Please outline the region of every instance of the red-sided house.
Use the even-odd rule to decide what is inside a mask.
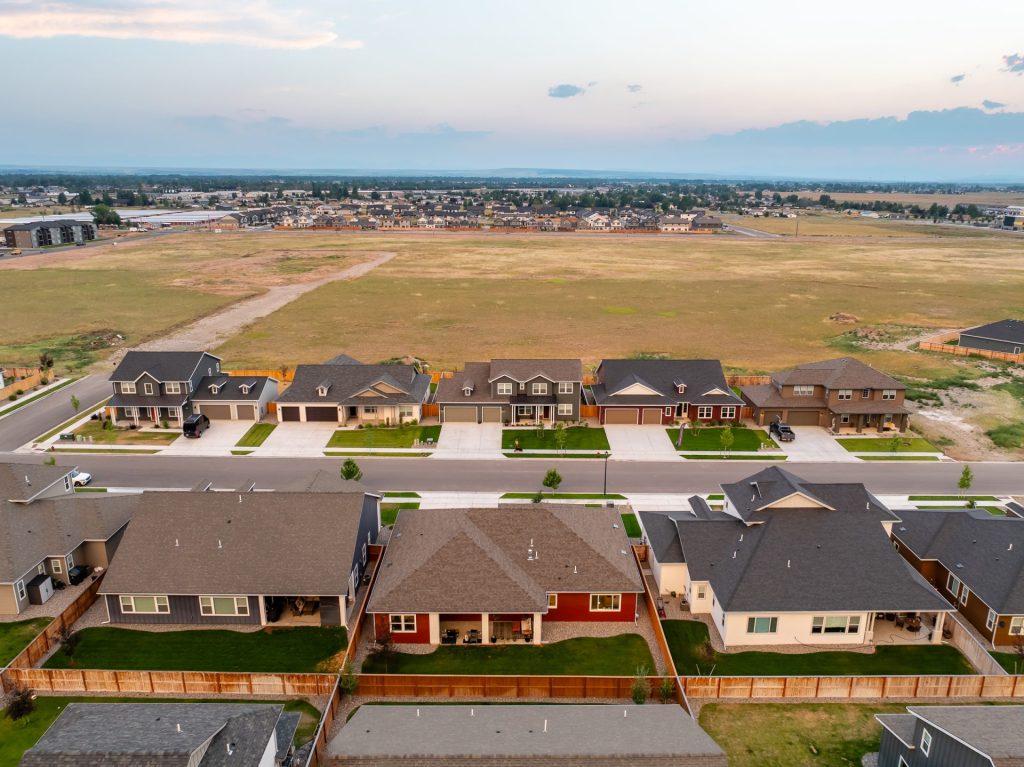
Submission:
[[[542,644],[544,622],[635,621],[643,585],[618,513],[614,509],[537,505],[483,509],[403,510],[395,523],[368,606],[376,636],[389,633],[395,643],[453,644],[520,642]]]
[[[714,360],[627,360],[603,360],[596,371],[597,383],[591,387],[599,412],[601,424],[643,424],[670,425],[680,420],[708,422],[726,421],[739,422],[743,402],[727,385],[720,361]]]

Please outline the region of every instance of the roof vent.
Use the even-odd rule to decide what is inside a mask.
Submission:
[[[787,564],[786,566],[787,568],[791,568],[791,560],[787,560]]]
[[[1012,551],[1013,549],[1013,542],[1009,543],[1007,551]]]
[[[761,497],[761,492],[757,481],[751,481],[750,485],[756,497]]]
[[[181,725],[182,724],[178,723],[176,725],[176,732],[181,733],[182,731]]]
[[[218,549],[222,549],[223,548],[221,539],[218,539]]]
[[[736,559],[738,551],[736,550],[734,550],[732,557],[734,559]]]
[[[963,564],[962,563],[958,563],[954,566],[958,569],[962,569],[963,568]]]
[[[574,565],[573,568],[573,574],[578,574],[578,569],[576,565]]]
[[[234,753],[236,744],[232,742],[226,743],[226,751],[228,756],[232,756]]]
[[[28,475],[25,475],[25,484],[29,486],[31,486],[31,482]]]
[[[905,532],[907,528],[904,526],[902,526],[898,529],[902,532]]]
[[[179,539],[177,538],[175,538],[175,547],[179,547]]]

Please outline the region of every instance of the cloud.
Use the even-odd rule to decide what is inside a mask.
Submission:
[[[568,84],[559,84],[548,89],[548,97],[563,99],[575,97],[585,93],[585,89],[579,86]]]
[[[955,85],[959,85],[966,78],[966,74],[958,74],[950,77],[950,82]]]
[[[983,108],[987,110],[995,110],[1004,108],[1006,104],[999,102],[985,99],[982,103]]]
[[[1015,53],[1013,54],[1005,55],[1003,58],[1005,64],[1004,71],[1020,74],[1024,74],[1024,54]]]
[[[340,39],[331,22],[295,8],[289,3],[278,0],[222,0],[216,3],[194,0],[60,0],[34,2],[19,0],[0,0],[0,36],[21,39],[65,37],[69,36],[125,40],[142,40],[195,44],[227,44],[270,49],[301,50],[329,46],[353,49],[362,47],[362,41]]]
[[[638,93],[643,90],[643,86],[640,84],[628,84],[626,87],[629,93]]]

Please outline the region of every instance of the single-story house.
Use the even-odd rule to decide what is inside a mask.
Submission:
[[[361,492],[331,493],[145,492],[139,510],[129,525],[100,590],[111,624],[190,624],[198,626],[229,624],[346,626],[355,606],[355,595],[368,564],[368,547],[376,543],[380,525],[379,496]]]
[[[300,713],[285,712],[281,703],[69,703],[19,763],[19,767],[110,767],[114,765],[149,765],[163,767],[279,767],[292,756],[292,740],[300,718]]]
[[[138,505],[138,496],[116,496],[105,494],[75,494],[71,473],[73,468],[56,466],[0,463],[0,615],[19,615],[32,604],[41,604],[53,595],[53,581],[69,582],[69,572],[73,567],[107,568],[118,546],[125,527]]]
[[[602,621],[635,622],[643,584],[617,509],[538,505],[493,508],[403,510],[397,518],[366,611],[372,615],[376,637],[389,634],[395,643],[461,643],[471,631],[484,641],[542,643],[542,623],[550,621]]]
[[[877,614],[925,613],[934,623],[920,625],[919,631],[931,631],[931,642],[941,642],[944,616],[953,609],[899,556],[889,541],[889,528],[899,519],[859,483],[810,483],[774,465],[740,482],[721,485],[725,498],[723,511],[713,511],[699,495],[690,499],[691,512],[643,512],[638,516],[649,548],[648,560],[661,594],[682,594],[694,614],[709,615],[725,647],[764,645],[853,645],[873,643]]]
[[[164,420],[178,424],[193,412],[192,399],[204,377],[221,376],[220,358],[203,351],[128,351],[110,377],[114,393],[108,404],[108,409],[115,420],[137,424],[147,421],[157,423]]]
[[[900,522],[892,527],[891,536],[896,550],[994,646],[1009,646],[1024,637],[1024,518],[995,516],[982,509],[972,510],[953,509],[933,510],[899,510]]]
[[[960,332],[958,345],[963,348],[968,349],[1003,352],[1010,354],[1024,354],[1024,320],[1016,319],[1005,319],[999,321],[968,329]]]
[[[615,767],[632,764],[659,767],[727,767],[726,755],[681,706],[591,705],[503,705],[432,705],[428,706],[374,705],[360,707],[327,746],[328,767],[469,767],[484,764],[496,767],[517,767],[521,765]]]
[[[597,382],[591,388],[599,413],[601,424],[643,424],[670,425],[679,420],[707,422],[727,421],[739,422],[743,402],[731,389],[725,379],[721,364],[718,360],[646,360],[620,359],[602,361],[596,371]]]
[[[278,399],[277,414],[279,422],[334,422],[342,426],[360,424],[397,424],[422,418],[422,406],[430,395],[430,375],[418,373],[414,366],[398,364],[379,365],[354,363],[346,361],[297,366],[293,382]]]
[[[574,422],[580,420],[580,406],[582,398],[582,362],[578,359],[497,359],[490,362],[468,362],[462,371],[449,378],[440,378],[434,398],[440,407],[440,420],[444,422],[497,423]]]
[[[278,392],[278,383],[276,379],[264,376],[244,377],[231,377],[224,375],[202,377],[192,396],[193,412],[204,414],[212,420],[226,420],[259,421],[266,415],[269,403],[276,399]]]
[[[961,705],[957,706],[910,706],[905,714],[880,714],[875,716],[882,728],[877,767],[1021,767],[1024,763],[1024,706],[1009,706]]]

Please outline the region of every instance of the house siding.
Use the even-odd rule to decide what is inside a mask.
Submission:
[[[930,767],[936,765],[943,767],[991,767],[992,761],[987,757],[971,749],[932,726],[918,719],[915,725],[912,743],[914,747],[910,748],[905,745],[889,731],[883,728],[880,742],[878,767],[898,767],[900,755],[904,758],[909,767]],[[920,747],[922,732],[926,728],[932,737],[929,753],[926,757]]]
[[[1019,342],[1003,341],[992,339],[961,333],[960,336],[959,346],[964,348],[1003,352],[1012,354],[1019,353],[1018,349],[1024,349],[1024,342]]]
[[[397,644],[413,643],[424,644],[429,644],[429,613],[418,613],[415,632],[399,632],[391,634],[393,642]],[[390,631],[390,614],[373,614],[375,637],[379,637]]]
[[[260,625],[260,617],[258,596],[248,595],[249,616],[201,616],[198,594],[194,596],[178,595],[169,595],[168,600],[170,612],[166,614],[141,614],[123,613],[120,608],[119,595],[106,594],[105,598],[111,623],[122,624],[172,624],[195,625]]]
[[[816,645],[856,645],[870,643],[871,635],[867,628],[874,613],[854,611],[807,612],[795,613],[773,612],[769,610],[755,613],[729,612],[725,614],[725,625],[723,629],[720,614],[716,618],[716,625],[726,647],[807,644]],[[815,634],[811,632],[813,616],[836,616],[860,616],[860,629],[858,633]],[[747,633],[748,619],[752,617],[777,617],[777,631],[772,634]]]
[[[620,611],[590,611],[590,593],[557,593],[557,608],[550,608],[543,616],[543,622],[573,621],[578,622],[595,622],[634,621],[636,616],[637,594],[633,593],[622,593],[620,600]]]

